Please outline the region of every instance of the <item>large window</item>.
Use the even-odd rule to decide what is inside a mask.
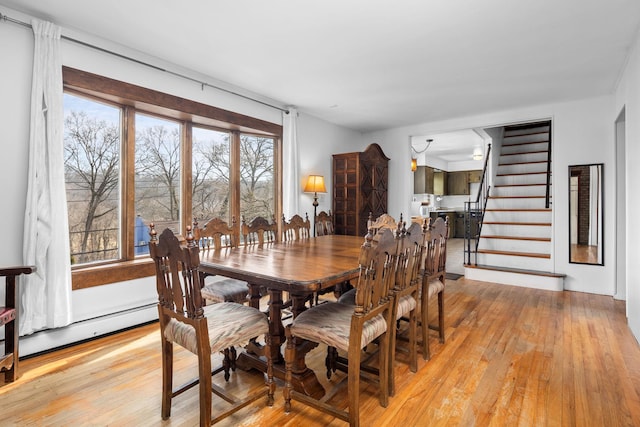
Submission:
[[[64,123],[65,169],[74,289],[153,275],[153,268],[148,255],[148,226],[153,222],[160,233],[166,226],[181,234],[195,217],[200,222],[216,217],[241,220],[243,216],[248,220],[258,215],[271,219],[281,214],[281,202],[278,198],[280,178],[278,166],[282,126],[65,67],[63,71],[65,87],[64,101],[65,113]]]
[[[72,265],[89,263],[97,261],[116,260],[120,258],[120,229],[118,225],[120,209],[120,178],[121,122],[120,109],[113,106],[71,95],[64,94],[64,133],[65,173]]]

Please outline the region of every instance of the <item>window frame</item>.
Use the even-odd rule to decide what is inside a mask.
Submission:
[[[135,198],[134,177],[135,155],[135,116],[136,112],[180,122],[182,126],[181,181],[181,229],[192,222],[192,126],[206,127],[229,132],[231,136],[230,214],[240,218],[240,134],[247,134],[274,138],[274,207],[276,218],[282,217],[282,126],[277,124],[187,99],[76,69],[63,66],[63,90],[71,94],[101,101],[122,108],[121,196],[121,260],[72,266],[72,289],[75,290],[152,276],[156,273],[151,258],[143,256],[135,256],[133,241],[135,236]]]

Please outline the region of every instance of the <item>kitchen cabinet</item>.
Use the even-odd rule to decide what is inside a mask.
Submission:
[[[367,221],[370,212],[376,218],[387,211],[388,169],[388,159],[378,144],[370,144],[364,152],[357,152],[337,154],[333,154],[333,209],[336,234],[364,236],[367,232]]]
[[[447,195],[469,195],[470,193],[469,183],[480,183],[482,175],[482,170],[469,170],[467,171],[462,171],[448,172],[447,175],[448,179],[447,188]]]
[[[469,176],[469,183],[480,183],[481,181],[482,176],[483,172],[482,170],[470,170],[469,172],[468,170]]]
[[[414,174],[414,194],[433,194],[434,174],[434,168],[427,166],[418,166]]]
[[[447,175],[448,180],[447,187],[447,195],[469,195],[469,176],[468,171],[456,171],[454,172],[448,172]]]
[[[448,195],[447,187],[448,177],[445,171],[438,170],[434,170],[433,181],[433,192],[430,194],[443,195]]]

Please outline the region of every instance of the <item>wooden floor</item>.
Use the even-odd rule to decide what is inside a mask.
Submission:
[[[365,426],[516,426],[640,426],[640,348],[626,325],[624,303],[605,296],[571,292],[554,292],[461,280],[448,282],[446,294],[446,344],[439,344],[436,335],[432,335],[432,359],[428,363],[420,359],[418,373],[412,374],[402,362],[396,370],[398,391],[386,409],[380,407],[370,385],[363,390],[361,423]],[[100,425],[125,426],[193,426],[198,424],[197,390],[192,390],[175,399],[170,421],[163,422],[160,417],[160,349],[157,323],[23,361],[23,375],[19,382],[0,386],[0,424],[25,426]],[[273,408],[264,407],[262,401],[256,402],[220,425],[307,426],[345,425],[339,421],[294,402],[291,415],[284,414],[280,383]],[[176,385],[195,374],[195,357],[180,349],[176,366]],[[228,385],[234,387],[246,384],[260,385],[262,377],[254,372],[236,372]],[[319,347],[311,355],[320,379],[326,383],[323,367],[325,348]],[[346,391],[335,396],[344,402]]]

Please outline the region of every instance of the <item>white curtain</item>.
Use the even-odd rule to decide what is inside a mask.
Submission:
[[[20,333],[24,335],[41,329],[60,327],[71,324],[71,278],[67,212],[64,173],[64,153],[62,131],[63,118],[62,83],[62,68],[60,50],[60,28],[50,23],[33,19],[32,24],[35,39],[32,84],[28,182],[24,229],[23,260],[26,265],[36,265],[37,273],[22,277]]]
[[[297,132],[297,118],[298,114],[296,108],[290,108],[288,114],[283,111],[283,213],[287,219],[296,214],[301,214],[299,211],[299,196],[302,190],[299,175],[299,162]]]

